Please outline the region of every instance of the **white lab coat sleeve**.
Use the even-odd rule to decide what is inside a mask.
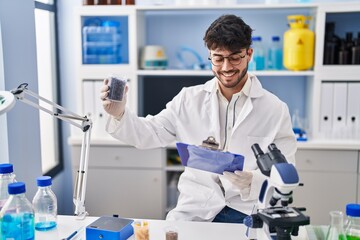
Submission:
[[[141,149],[147,149],[159,147],[164,147],[176,140],[176,128],[177,116],[179,116],[179,110],[181,106],[181,100],[183,91],[181,91],[172,101],[167,104],[165,109],[155,116],[148,115],[146,118],[142,117],[139,117],[135,114],[127,107],[123,116],[120,120],[114,118],[110,116],[106,126],[106,131],[115,138],[125,143]]]

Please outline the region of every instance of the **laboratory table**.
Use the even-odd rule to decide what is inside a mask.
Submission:
[[[165,240],[165,228],[168,226],[175,226],[178,230],[178,240],[200,240],[204,239],[209,240],[221,240],[219,239],[233,240],[246,239],[245,236],[246,227],[242,224],[216,223],[202,222],[180,221],[150,220],[147,219],[149,226],[150,240]],[[45,232],[36,231],[35,236],[35,240],[57,240],[65,239],[75,231],[80,230],[80,234],[70,240],[85,240],[85,227],[97,219],[99,217],[91,217],[89,216],[82,220],[78,220],[75,216],[68,216],[62,215],[58,217],[58,225],[55,229]],[[311,237],[307,228],[301,228],[298,237],[291,239],[302,240],[312,240],[318,238]],[[135,240],[134,235],[129,238],[131,240]],[[133,219],[137,221],[142,219]]]

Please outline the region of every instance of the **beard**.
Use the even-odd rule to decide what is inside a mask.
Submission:
[[[246,66],[241,72],[238,70],[232,71],[227,72],[230,73],[236,72],[238,73],[240,72],[239,77],[234,81],[229,82],[224,79],[220,71],[214,72],[216,71],[212,70],[213,74],[217,77],[222,86],[226,88],[234,88],[240,85],[241,82],[247,74],[248,68],[248,63],[247,61]]]

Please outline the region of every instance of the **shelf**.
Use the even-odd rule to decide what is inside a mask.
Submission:
[[[185,168],[184,166],[180,165],[174,165],[172,166],[166,166],[165,169],[167,171],[179,172],[183,172]]]
[[[226,9],[232,10],[243,9],[247,10],[256,9],[289,9],[296,8],[294,9],[303,8],[315,8],[320,4],[312,3],[283,3],[265,4],[261,3],[253,4],[247,4],[221,4],[221,7],[217,4],[210,4],[206,5],[202,4],[198,4],[166,5],[150,5],[136,6],[136,9],[142,11],[175,11],[184,10],[188,11],[197,10],[228,10]]]
[[[325,65],[320,67],[319,66],[317,74],[321,80],[347,81],[351,80],[360,81],[360,65]]]
[[[140,76],[213,76],[213,74],[211,70],[138,70],[137,73]],[[250,72],[258,76],[314,76],[314,71],[286,71],[288,70],[280,71],[273,71],[267,70],[269,71],[256,71]]]

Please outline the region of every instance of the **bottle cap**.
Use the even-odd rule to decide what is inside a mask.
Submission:
[[[278,36],[273,36],[272,39],[274,41],[280,41],[280,37]]]
[[[12,195],[17,194],[25,193],[26,192],[25,183],[23,182],[15,182],[17,183],[12,183],[8,185],[8,193]]]
[[[360,204],[347,204],[346,207],[346,215],[356,217],[360,217]]]
[[[251,40],[256,41],[261,41],[262,40],[261,36],[255,36],[251,38],[253,39]]]
[[[0,174],[12,173],[13,171],[13,165],[11,164],[9,164],[5,163],[7,164],[0,164]]]
[[[52,180],[50,176],[40,176],[42,177],[38,177],[37,180],[37,186],[43,187],[52,185]]]

